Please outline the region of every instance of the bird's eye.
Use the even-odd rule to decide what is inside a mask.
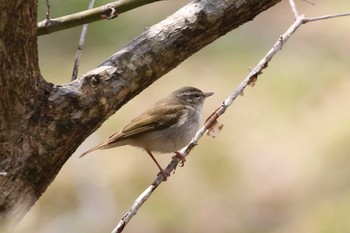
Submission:
[[[196,98],[199,98],[200,96],[200,94],[198,93],[193,93],[192,96]]]

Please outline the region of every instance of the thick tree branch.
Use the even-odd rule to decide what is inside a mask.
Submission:
[[[99,7],[68,15],[53,19],[48,20],[46,19],[38,23],[37,27],[38,31],[37,32],[39,36],[59,31],[89,23],[105,19],[111,19],[116,17],[120,14],[131,10],[144,5],[162,0],[119,0]]]

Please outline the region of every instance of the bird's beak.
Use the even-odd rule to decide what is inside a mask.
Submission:
[[[206,98],[213,95],[215,93],[213,92],[206,92],[204,93],[203,93],[205,98]]]

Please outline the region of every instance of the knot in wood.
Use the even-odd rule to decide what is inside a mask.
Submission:
[[[95,87],[99,85],[100,81],[100,79],[98,75],[93,75],[92,77],[91,75],[90,82],[90,86],[94,88]]]

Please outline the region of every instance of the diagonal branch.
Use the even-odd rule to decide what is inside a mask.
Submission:
[[[253,86],[257,80],[258,76],[261,75],[263,70],[268,67],[269,63],[276,54],[281,50],[283,46],[302,24],[319,20],[333,18],[343,16],[349,16],[350,13],[323,16],[314,18],[305,18],[304,15],[299,15],[293,0],[289,1],[296,18],[295,22],[290,26],[284,34],[282,34],[273,46],[254,68],[250,71],[246,78],[240,83],[232,94],[224,100],[222,104],[211,114],[202,128],[198,130],[198,131],[194,137],[188,145],[178,152],[185,158],[197,144],[201,137],[217,123],[217,119],[222,115],[238,96],[243,94],[243,92],[248,85]],[[127,224],[152,194],[155,189],[166,179],[162,174],[158,174],[158,175],[152,184],[137,198],[132,206],[123,217],[112,232],[113,233],[118,233],[122,232]],[[168,165],[165,170],[166,173],[171,174],[176,168],[180,161],[178,157],[173,157],[172,161]]]
[[[37,32],[38,36],[48,34],[59,31],[89,23],[105,19],[111,19],[116,17],[120,14],[131,10],[144,5],[162,0],[119,0],[114,2],[98,7],[91,9],[68,15],[53,19],[46,19],[38,23],[37,28]]]

